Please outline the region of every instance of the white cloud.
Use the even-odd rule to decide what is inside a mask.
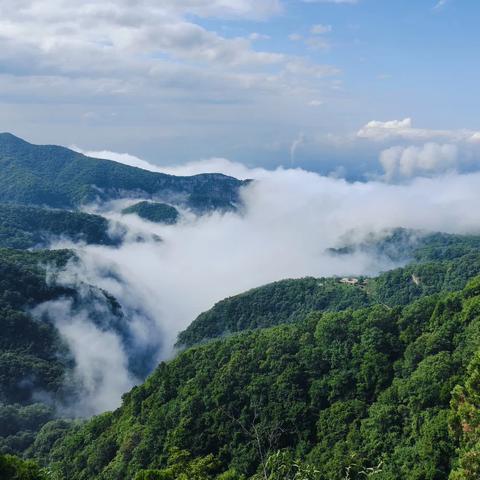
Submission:
[[[232,176],[239,179],[248,179],[252,173],[257,173],[261,170],[251,169],[241,163],[228,160],[224,158],[212,158],[189,162],[179,165],[165,166],[161,167],[150,163],[133,155],[126,153],[120,153],[108,151],[87,151],[75,146],[72,149],[87,156],[94,158],[112,160],[127,165],[144,169],[149,171],[169,174],[179,176],[185,176],[196,175],[204,173],[221,173]]]
[[[271,37],[268,35],[255,32],[254,32],[250,34],[248,38],[253,41],[265,40],[269,40]]]
[[[324,34],[329,33],[333,30],[332,29],[331,25],[317,24],[312,26],[310,32],[314,35],[320,35]]]
[[[380,155],[380,162],[385,172],[386,179],[390,181],[396,178],[410,178],[417,175],[428,174],[437,174],[455,169],[459,160],[458,153],[458,146],[450,144],[438,144],[429,142],[421,146],[395,146],[382,151]]]
[[[330,49],[331,46],[329,42],[321,38],[316,37],[312,37],[305,40],[306,45],[310,48],[316,50],[325,50],[323,51]]]
[[[105,150],[101,151],[90,151],[84,150],[76,146],[70,146],[71,149],[77,152],[93,158],[112,160],[116,162],[135,167],[154,172],[162,172],[161,168],[135,156],[127,153],[121,153],[113,152]]]
[[[147,142],[151,151],[160,146],[162,139],[170,139],[168,156],[174,151],[175,159],[191,157],[201,149],[204,155],[226,154],[232,150],[219,148],[215,138],[231,137],[223,143],[232,145],[242,138],[248,143],[265,140],[262,130],[272,118],[278,119],[292,104],[306,107],[309,99],[317,97],[327,98],[331,91],[329,84],[317,80],[341,73],[333,66],[320,64],[308,58],[306,48],[301,55],[263,49],[266,34],[256,32],[232,35],[229,21],[266,19],[283,11],[280,0],[214,0],[158,1],[150,0],[128,1],[24,0],[20,2],[6,0],[0,3],[0,90],[5,101],[0,112],[0,127],[39,142],[90,144],[115,143],[117,149],[129,149],[134,143]],[[262,112],[261,119],[252,122],[252,111]],[[292,128],[282,119],[284,131]],[[191,145],[192,152],[179,152]],[[283,133],[272,133],[271,137],[282,137]],[[206,144],[218,146],[213,152]],[[214,19],[204,23],[199,17]],[[240,30],[250,32],[250,24]],[[234,117],[237,127],[229,125]],[[221,18],[226,30],[216,20]]]
[[[177,332],[185,328],[198,314],[224,298],[274,280],[312,276],[375,274],[393,265],[384,259],[361,253],[344,256],[331,256],[326,249],[341,244],[347,234],[349,239],[361,238],[368,233],[380,233],[387,228],[402,227],[463,233],[480,231],[478,212],[480,205],[480,173],[461,175],[450,171],[457,160],[454,146],[447,144],[428,144],[418,148],[399,147],[383,154],[383,163],[387,174],[406,176],[416,173],[442,173],[432,178],[414,178],[398,185],[379,181],[349,183],[332,177],[342,173],[340,168],[330,178],[300,169],[253,169],[225,159],[211,159],[162,169],[170,173],[189,175],[207,171],[219,172],[257,180],[243,189],[244,208],[241,215],[213,213],[199,218],[186,211],[177,225],[167,226],[146,222],[134,216],[121,216],[119,205],[111,204],[109,211],[101,210],[112,222],[123,222],[131,233],[120,248],[88,245],[77,245],[80,263],[72,264],[61,277],[69,286],[74,281],[97,285],[115,296],[127,312],[134,312],[132,331],[139,337],[138,346],[145,341],[156,348],[154,358],[169,358]],[[77,360],[76,376],[86,384],[89,402],[101,409],[117,406],[121,391],[128,388],[132,381],[126,366],[127,361],[119,339],[113,333],[105,334],[94,327],[88,317],[77,312],[73,316],[64,303],[43,305],[58,320],[60,330],[69,343]],[[132,155],[104,152],[103,155],[131,163],[140,160]],[[305,136],[300,133],[291,146],[293,158],[297,148],[305,142]],[[148,233],[145,243],[135,241],[137,231]],[[106,371],[117,373],[101,383]],[[161,236],[162,242],[148,240],[155,235]]]
[[[55,324],[60,334],[66,342],[75,360],[73,379],[69,379],[69,388],[73,387],[73,381],[81,390],[81,396],[74,406],[64,406],[68,415],[77,416],[89,416],[113,409],[120,405],[121,395],[133,387],[138,381],[131,376],[128,371],[128,357],[122,346],[119,338],[115,332],[98,328],[85,311],[75,312],[70,301],[65,300],[45,301],[32,312],[34,316],[42,316],[46,314]]]
[[[302,40],[303,36],[299,34],[295,33],[291,33],[293,34],[288,35],[289,40],[294,41],[298,41]]]
[[[320,100],[315,99],[310,101],[309,101],[308,105],[312,107],[318,107],[323,105],[324,103],[324,102]]]
[[[139,228],[162,237],[163,242],[128,242],[120,248],[81,246],[79,252],[83,266],[73,265],[69,275],[112,292],[127,309],[145,312],[142,317],[155,319],[160,333],[151,339],[157,342],[161,358],[169,356],[177,332],[185,327],[200,313],[221,299],[273,280],[311,275],[315,276],[373,274],[388,267],[384,260],[357,253],[352,256],[331,257],[326,250],[339,244],[347,233],[361,235],[399,226],[455,232],[479,231],[477,211],[480,207],[479,174],[461,175],[455,174],[414,180],[408,184],[392,185],[380,182],[351,183],[298,169],[267,171],[262,169],[246,170],[247,177],[258,179],[243,190],[245,206],[242,215],[217,213],[199,218],[186,214],[181,222],[174,226],[163,226],[125,217],[114,211],[105,214],[113,220],[126,222],[132,230]],[[197,173],[199,166],[191,163],[190,170],[181,173]],[[222,160],[228,174],[233,166]]]
[[[305,144],[306,138],[304,133],[299,133],[299,134],[296,139],[292,142],[290,149],[290,162],[292,166],[295,162],[295,159],[297,151],[301,146]]]
[[[359,0],[301,0],[305,3],[324,3],[343,4],[354,4],[358,3]]]
[[[475,141],[479,132],[467,130],[442,130],[415,128],[413,126],[411,118],[406,118],[402,120],[380,121],[370,121],[357,132],[357,137],[378,141],[383,141],[398,138],[413,141],[423,141],[437,138],[442,139],[447,139],[453,141]]]

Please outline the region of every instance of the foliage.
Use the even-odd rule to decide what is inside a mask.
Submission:
[[[72,312],[86,308],[90,318],[101,328],[113,329],[123,335],[125,350],[129,348],[126,321],[118,303],[103,291],[87,285],[82,285],[79,291],[57,285],[55,272],[66,265],[68,261],[76,261],[72,252],[64,250],[48,251],[23,251],[0,249],[0,453],[22,453],[32,444],[39,429],[55,415],[54,403],[76,395],[80,386],[66,380],[74,366],[74,361],[67,346],[60,336],[52,320],[48,316],[40,317],[30,314],[32,309],[43,302],[61,299],[70,303]]]
[[[272,283],[220,301],[211,309],[203,313],[184,331],[178,335],[178,346],[191,346],[206,340],[232,333],[251,329],[268,327],[284,323],[290,323],[301,320],[311,311],[322,311],[326,310],[337,311],[349,308],[358,308],[368,305],[370,301],[365,290],[341,284],[336,279],[318,278],[308,278],[284,280]]]
[[[174,207],[164,203],[160,203],[143,201],[135,204],[122,210],[122,214],[136,214],[140,217],[147,220],[158,223],[170,224],[174,224],[178,221],[179,215],[178,210]]]
[[[452,410],[450,421],[451,427],[456,437],[460,441],[459,459],[455,468],[450,477],[453,480],[475,480],[480,478],[480,352],[477,352],[468,368],[468,373],[464,385],[457,385],[454,390],[451,404]]]
[[[181,200],[188,207],[198,211],[204,211],[216,208],[231,209],[240,203],[239,188],[246,183],[220,174],[203,174],[190,177],[180,177],[148,171],[107,160],[93,159],[63,147],[55,146],[39,146],[30,144],[10,134],[0,134],[0,201],[4,202],[60,208],[75,208],[82,204],[98,200],[102,201],[129,196],[143,195],[166,200],[174,197]]]
[[[48,480],[49,478],[48,473],[40,469],[40,467],[31,460],[27,461],[22,460],[14,456],[8,455],[0,455],[0,478],[3,480]]]
[[[312,311],[335,311],[377,304],[383,304],[392,307],[399,305],[406,305],[421,297],[441,292],[455,291],[464,288],[468,280],[480,274],[480,237],[470,236],[448,235],[439,233],[429,235],[406,246],[404,252],[411,248],[410,253],[416,260],[403,267],[388,271],[375,278],[367,279],[360,278],[356,286],[341,284],[339,279],[313,278],[291,279],[272,283],[220,301],[211,309],[199,315],[178,337],[177,347],[188,347],[215,338],[241,331],[272,326],[284,323],[296,322]],[[402,243],[397,239],[398,234],[402,238],[407,234],[401,229],[397,229],[395,235],[396,240],[387,243],[389,247],[379,246],[379,251],[393,256]]]
[[[371,477],[381,480],[446,479],[456,458],[456,445],[449,432],[449,423],[451,391],[463,378],[470,360],[480,345],[480,280],[474,280],[460,293],[445,293],[423,298],[405,307],[389,308],[379,305],[361,309],[310,314],[303,322],[246,332],[186,350],[169,363],[162,363],[147,381],[124,396],[124,404],[117,411],[97,417],[83,426],[77,426],[55,444],[50,454],[51,468],[59,475],[73,480],[129,478],[142,471],[162,476],[177,461],[171,452],[188,452],[188,462],[212,462],[211,479],[229,471],[252,478],[267,478],[283,469],[291,476],[300,472],[324,480],[338,480]],[[291,452],[272,457],[278,450]]]
[[[55,210],[37,207],[8,204],[0,204],[0,247],[22,249],[46,246],[52,238],[65,238],[99,244],[114,245],[118,242],[110,237],[108,233],[108,223],[106,219],[100,216],[62,210]]]

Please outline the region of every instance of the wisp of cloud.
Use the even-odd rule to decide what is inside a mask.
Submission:
[[[119,202],[101,206],[102,213],[114,224],[121,221],[130,233],[119,248],[90,245],[74,245],[81,262],[71,263],[62,275],[65,283],[82,282],[98,286],[116,297],[127,314],[135,348],[152,351],[152,365],[173,355],[176,335],[201,313],[223,298],[275,280],[307,276],[374,275],[393,266],[391,261],[358,251],[348,255],[332,255],[327,249],[343,244],[347,235],[350,241],[361,240],[367,234],[397,227],[461,233],[478,232],[480,225],[477,212],[480,205],[479,174],[446,174],[432,178],[417,178],[406,184],[393,185],[378,181],[352,183],[299,169],[253,170],[226,160],[215,159],[168,170],[171,173],[195,173],[221,167],[224,173],[234,173],[256,179],[242,190],[243,207],[237,212],[215,212],[200,217],[184,210],[179,224],[166,226],[145,221],[134,215],[121,215]],[[76,357],[78,374],[89,387],[85,411],[100,411],[117,406],[122,393],[137,381],[128,370],[127,356],[117,335],[110,331],[93,330],[85,316],[69,317],[64,305],[52,304],[46,305]],[[106,382],[92,383],[91,378],[110,379]],[[93,349],[98,353],[87,359]],[[94,210],[100,206],[89,206]]]

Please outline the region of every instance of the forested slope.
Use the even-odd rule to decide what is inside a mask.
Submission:
[[[141,218],[157,223],[169,224],[170,225],[174,224],[178,221],[179,213],[177,209],[170,205],[162,203],[142,201],[135,204],[122,210],[122,214],[136,214]]]
[[[97,417],[57,442],[50,455],[51,465],[66,479],[121,479],[125,478],[176,479],[182,470],[202,472],[195,479],[252,477],[265,463],[268,455],[285,448],[318,473],[308,478],[329,479],[357,478],[361,469],[376,467],[378,479],[446,479],[457,462],[457,439],[449,430],[449,417],[454,419],[456,406],[450,407],[451,393],[456,384],[464,384],[467,367],[480,347],[480,281],[477,277],[463,291],[425,297],[405,307],[390,308],[378,305],[364,309],[311,314],[303,322],[243,333],[184,351],[171,362],[162,363],[146,383],[127,394],[120,410]]]
[[[202,174],[189,177],[181,177],[148,171],[107,160],[94,159],[60,146],[43,146],[33,145],[8,133],[2,133],[0,137],[0,201],[4,202],[45,206],[56,208],[75,208],[85,203],[134,196],[150,196],[154,198],[173,199],[199,212],[214,209],[232,209],[240,202],[239,188],[246,183],[234,178],[219,174]]]
[[[440,234],[432,234],[421,237],[413,237],[413,233],[397,228],[392,234],[376,244],[372,242],[368,243],[369,250],[379,255],[388,251],[390,256],[399,251],[404,244],[403,255],[413,260],[407,266],[388,271],[375,278],[359,278],[356,284],[352,285],[342,283],[340,278],[308,278],[284,280],[254,289],[219,302],[211,309],[199,315],[178,337],[178,347],[188,347],[218,337],[249,329],[261,328],[298,321],[311,311],[339,311],[344,309],[379,304],[391,306],[405,305],[420,297],[440,292],[448,292],[462,289],[470,278],[480,274],[480,238],[476,236],[467,236]]]
[[[66,250],[48,251],[42,250],[31,252],[0,249],[0,453],[21,453],[31,445],[39,428],[55,416],[55,405],[67,399],[71,402],[81,389],[81,385],[76,385],[70,376],[75,364],[73,356],[50,318],[39,318],[30,312],[41,303],[53,300],[69,301],[73,314],[77,308],[89,312],[91,319],[117,332],[127,331],[126,319],[115,300],[106,293],[92,286],[84,285],[80,291],[58,285],[55,280],[55,271],[74,259],[74,253]],[[100,302],[102,307],[100,316],[94,309]],[[128,347],[128,337],[124,344]],[[50,273],[47,279],[47,269]]]
[[[47,247],[51,240],[61,238],[95,244],[115,245],[120,242],[120,238],[113,238],[108,234],[109,225],[106,219],[98,215],[93,215],[81,212],[48,209],[37,207],[12,204],[0,204],[0,247],[20,249]]]

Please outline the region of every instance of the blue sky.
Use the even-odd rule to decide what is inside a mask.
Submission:
[[[89,150],[109,150],[134,154],[160,165],[179,163],[212,157],[224,157],[253,166],[299,166],[327,174],[366,179],[382,175],[391,179],[419,174],[428,175],[450,169],[475,171],[480,127],[478,90],[479,80],[479,33],[480,3],[472,0],[189,0],[89,1],[61,0],[4,0],[0,6],[0,130],[11,131],[34,142],[73,145]],[[378,122],[367,133],[359,134],[369,122]]]

